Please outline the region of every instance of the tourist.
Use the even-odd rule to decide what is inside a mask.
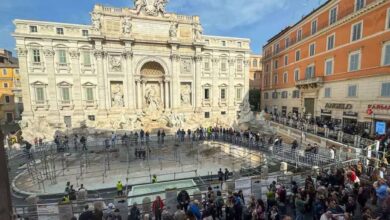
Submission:
[[[81,135],[80,142],[82,144],[83,148],[82,149],[83,151],[87,151],[88,150],[86,146],[86,141],[87,141],[86,137],[82,136]]]
[[[133,205],[130,210],[130,215],[128,216],[128,220],[140,220],[141,218],[141,214],[136,202],[134,202]]]
[[[119,180],[117,183],[116,187],[117,191],[117,196],[123,196],[123,185],[121,181]]]
[[[190,214],[190,215],[192,214],[193,218],[194,216],[196,220],[200,220],[202,217],[199,207],[199,201],[197,200],[192,201],[194,202],[190,202],[189,206],[188,211]]]
[[[65,191],[66,194],[69,194],[70,190],[70,182],[69,180],[66,184]]]
[[[240,220],[242,219],[243,207],[244,202],[243,201],[240,194],[238,193],[233,193],[234,199],[234,208],[235,216],[235,220]]]
[[[226,182],[229,178],[230,173],[229,170],[227,168],[225,168],[224,179]]]
[[[186,220],[186,215],[185,211],[183,211],[182,207],[179,203],[177,206],[177,209],[175,213],[174,214],[174,220]],[[183,209],[186,210],[188,209]]]
[[[113,132],[112,131],[111,138],[111,143],[112,147],[115,147],[117,135]]]
[[[78,135],[76,134],[75,133],[73,142],[75,151],[77,151],[78,147]]]
[[[110,142],[108,138],[107,137],[104,141],[106,151],[107,150],[110,148]]]
[[[164,144],[164,139],[166,135],[164,130],[162,130],[161,137],[161,144]]]
[[[109,203],[107,207],[107,209],[103,210],[103,219],[106,220],[111,220],[114,215],[115,207],[113,203]]]
[[[264,203],[262,199],[258,199],[256,204],[256,208],[252,214],[252,218],[255,220],[264,220],[266,219],[265,215],[266,211]]]
[[[221,168],[220,168],[218,172],[218,179],[220,183],[221,188],[222,188],[223,178],[224,178],[224,174]]]
[[[153,173],[152,179],[152,183],[157,183],[157,176],[154,174]]]
[[[146,145],[149,146],[150,139],[150,135],[148,131],[146,131],[145,136]]]
[[[85,205],[84,208],[84,210],[80,215],[78,219],[81,220],[92,220],[94,215],[93,216],[93,211],[89,210],[89,206],[87,205]]]
[[[73,201],[76,200],[76,192],[74,188],[73,189],[73,185],[71,185],[69,191],[68,196],[69,194],[69,199]]]
[[[161,140],[161,132],[159,129],[157,133],[158,140],[158,144],[160,144]]]
[[[222,219],[223,216],[222,209],[225,203],[224,202],[224,198],[223,200],[222,194],[220,190],[217,191],[217,196],[215,201],[216,211],[216,217],[220,219]]]
[[[162,213],[163,207],[164,209],[164,204],[160,197],[161,196],[157,196],[152,205],[152,210],[155,217],[155,220],[161,220]]]
[[[188,209],[188,205],[190,201],[190,197],[187,191],[185,190],[181,190],[177,197],[177,201],[181,208],[181,209],[186,210]]]
[[[229,195],[226,202],[225,211],[226,220],[234,220],[235,218],[235,211],[234,206],[235,200],[233,196],[234,195]]]

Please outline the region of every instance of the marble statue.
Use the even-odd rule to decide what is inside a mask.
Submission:
[[[166,12],[165,7],[166,9],[166,5],[168,2],[168,0],[134,0],[134,5],[136,13],[139,14],[142,12],[143,12],[147,15],[152,16],[157,16],[160,14],[164,15]]]
[[[163,120],[167,121],[166,122],[166,126],[172,128],[178,128],[182,127],[186,119],[184,115],[185,114],[175,114],[171,112],[172,113],[167,114],[163,116]]]
[[[251,121],[254,120],[253,112],[251,110],[250,104],[248,100],[248,99],[245,98],[243,101],[243,104],[241,106],[241,110],[239,116],[239,124],[242,123],[246,123]]]
[[[97,13],[92,13],[92,26],[95,31],[99,31],[101,27],[101,15]]]
[[[148,105],[147,110],[149,112],[154,112],[159,111],[161,107],[160,104],[160,98],[158,97],[158,93],[157,93],[155,85],[151,85],[146,89],[145,96],[147,107]]]
[[[138,14],[141,12],[142,8],[146,6],[145,0],[134,0],[134,4],[137,15]]]
[[[129,17],[125,17],[123,20],[122,24],[123,30],[123,34],[128,35],[132,32],[131,31],[132,26],[131,21]]]
[[[165,10],[166,6],[167,2],[168,4],[168,0],[156,0],[155,4],[156,6],[157,13],[162,12],[160,13],[165,14],[166,12]]]
[[[169,29],[169,34],[171,38],[175,38],[177,37],[177,33],[178,25],[177,23],[171,23],[170,30]]]
[[[122,71],[121,70],[121,57],[119,56],[110,56],[109,60],[110,70],[116,72]]]
[[[182,106],[190,106],[191,104],[191,86],[187,84],[188,85],[182,85],[181,90],[181,102]]]
[[[123,93],[122,84],[112,84],[112,106],[115,107],[123,107],[124,105]]]
[[[199,24],[195,24],[194,31],[195,40],[200,40],[202,39],[203,29],[201,25]]]

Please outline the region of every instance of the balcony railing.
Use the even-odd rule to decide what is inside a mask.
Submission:
[[[301,89],[317,88],[321,86],[322,86],[323,82],[323,77],[312,77],[314,78],[303,79],[305,80],[300,80],[296,82],[296,87],[300,88]]]

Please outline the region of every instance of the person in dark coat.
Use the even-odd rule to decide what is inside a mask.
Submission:
[[[186,190],[182,190],[182,192],[181,190],[177,197],[177,201],[180,205],[182,210],[187,210],[189,202],[190,202],[190,197],[187,191]]]

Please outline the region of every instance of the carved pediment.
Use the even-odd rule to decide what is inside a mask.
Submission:
[[[59,87],[70,87],[73,85],[65,81],[63,81],[57,84]]]
[[[81,85],[84,87],[93,87],[97,85],[90,82],[87,82]]]
[[[36,81],[32,83],[31,84],[31,85],[36,86],[45,86],[48,84],[40,81]]]

